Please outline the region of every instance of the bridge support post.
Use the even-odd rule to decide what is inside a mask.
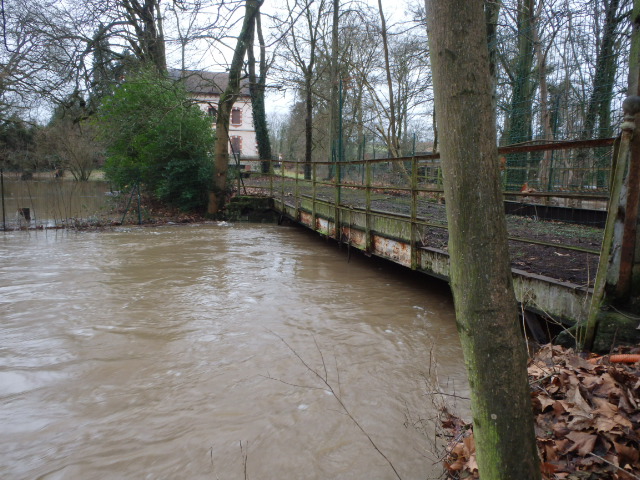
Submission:
[[[365,191],[366,195],[365,204],[365,252],[370,255],[372,251],[371,217],[371,184],[372,174],[371,169],[373,164],[369,161],[365,163],[366,187]]]
[[[336,170],[335,173],[335,209],[334,218],[335,238],[338,242],[340,246],[342,242],[341,225],[341,164],[338,160],[335,165]]]
[[[414,148],[414,155],[412,159],[411,188],[411,218],[410,241],[411,269],[416,270],[418,266],[417,243],[418,232],[417,219],[417,204],[418,196],[417,187],[418,183],[417,178],[418,175],[417,160],[415,156],[415,145]]]
[[[312,167],[312,228],[315,232],[317,230],[316,207],[317,182],[317,164],[313,162]]]
[[[623,102],[624,120],[617,156],[614,160],[607,221],[596,280],[587,324],[582,343],[583,348],[592,349],[598,332],[605,323],[611,323],[611,318],[617,318],[616,325],[625,331],[617,337],[627,336],[640,342],[640,330],[635,328],[640,320],[637,315],[624,312],[638,312],[640,308],[640,229],[638,228],[640,199],[640,0],[634,0],[634,7],[631,18],[632,34],[629,68],[629,97]],[[635,320],[635,327],[629,330],[626,319],[630,318]]]

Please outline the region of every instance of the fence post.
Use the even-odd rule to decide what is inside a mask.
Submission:
[[[269,179],[269,191],[270,197],[274,198],[273,182],[273,178],[275,173],[273,157],[269,161],[269,173],[268,171]]]
[[[341,198],[341,164],[338,160],[335,164],[336,168],[335,175],[335,193],[335,210],[334,215],[335,237],[337,241],[341,244],[342,237],[341,234],[340,208]]]
[[[138,213],[138,225],[141,225],[142,223],[141,212],[141,199],[140,186],[140,182],[138,182],[137,187],[137,193]]]
[[[296,160],[295,167],[294,193],[295,209],[295,217],[296,221],[300,221],[299,189],[299,170],[300,162]]]
[[[5,204],[5,198],[4,183],[4,179],[3,170],[4,169],[0,168],[0,183],[2,202],[2,213],[3,227],[3,231],[6,231],[6,223]]]
[[[417,204],[418,196],[417,187],[418,183],[417,179],[418,175],[417,160],[414,152],[411,162],[412,162],[411,185],[411,218],[410,241],[411,270],[417,270],[417,256]]]
[[[365,217],[365,252],[369,254],[371,253],[372,249],[371,222],[371,183],[372,175],[371,168],[372,162],[367,160],[365,164],[366,186],[365,190],[366,194]]]
[[[283,160],[281,163],[281,201],[282,215],[286,214],[285,209],[285,163]]]
[[[315,232],[317,230],[316,209],[317,182],[317,165],[314,161],[312,164],[312,227]]]

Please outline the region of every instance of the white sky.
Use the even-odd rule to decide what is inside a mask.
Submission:
[[[187,57],[187,68],[196,68],[206,70],[223,70],[230,61],[235,43],[234,39],[229,39],[230,47],[214,54],[204,48],[192,48]],[[294,100],[294,93],[269,89],[266,96],[266,106],[268,114],[274,112],[287,115]],[[383,0],[382,4],[389,27],[402,19],[409,3],[415,3],[420,0]],[[263,29],[266,37],[268,37],[269,20],[265,17],[278,11],[286,6],[286,0],[266,0],[261,9],[263,15]],[[169,44],[167,49],[168,63],[173,67],[180,67],[181,61],[180,50],[178,46]],[[374,8],[378,8],[377,0],[359,0]],[[244,8],[239,8],[237,14],[240,19],[244,13]],[[237,30],[242,25],[240,20],[236,25]],[[172,20],[167,17],[167,21]]]

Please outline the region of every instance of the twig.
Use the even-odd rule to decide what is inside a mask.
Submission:
[[[260,376],[267,379],[272,380],[274,380],[289,386],[300,388],[310,389],[325,390],[325,388],[323,387],[311,386],[307,385],[303,385],[291,383],[275,377],[273,377],[269,375],[258,375]]]
[[[328,381],[328,374],[325,362],[324,357],[315,337],[313,335],[313,339],[322,361],[324,373],[324,382],[327,383]]]
[[[432,392],[426,392],[422,394],[425,395],[440,395],[452,397],[458,399],[466,400],[470,400],[470,398],[461,396],[454,394],[450,394],[439,391],[436,391]]]
[[[333,395],[333,396],[344,412],[369,441],[373,447],[386,461],[395,474],[397,478],[401,480],[401,477],[389,458],[383,453],[371,437],[349,411],[348,409],[327,379],[327,372],[325,362],[317,342],[314,336],[314,341],[317,347],[320,352],[325,374],[325,378],[316,370],[310,367],[306,361],[287,343],[285,339],[276,333],[270,330],[267,330],[282,341],[286,346],[300,361],[306,368],[318,378]],[[319,387],[308,387],[317,389]],[[280,381],[283,383],[288,383]]]
[[[248,480],[247,468],[248,452],[247,453],[248,445],[248,440],[244,449],[243,448],[242,439],[240,442],[240,448],[243,459],[244,477],[245,480]]]
[[[342,395],[339,367],[338,365],[337,358],[334,351],[334,361],[336,370],[338,386],[338,390],[341,397]]]
[[[608,307],[612,309],[621,315],[632,320],[640,320],[640,317],[631,315],[621,311],[612,305],[608,305]]]
[[[629,476],[637,480],[640,480],[640,477],[639,477],[620,467],[602,457],[590,452],[589,451],[589,455],[593,456],[606,463],[620,470]]]
[[[530,382],[530,386],[533,386],[533,384],[542,382],[556,375],[558,375],[559,372],[555,372],[546,376]]]

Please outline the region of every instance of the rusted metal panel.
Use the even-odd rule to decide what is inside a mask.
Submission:
[[[410,247],[408,243],[397,241],[378,235],[372,235],[372,245],[373,243],[372,253],[379,256],[386,258],[407,267],[411,267],[411,256]]]
[[[447,253],[438,249],[421,247],[423,248],[418,248],[418,268],[425,273],[449,281],[449,257]]]
[[[363,250],[366,248],[366,235],[365,231],[359,229],[348,227],[342,227],[342,238],[344,242],[351,245]]]
[[[301,223],[306,226],[315,230],[317,229],[314,220],[313,215],[303,210],[303,211],[300,212],[300,223]]]

